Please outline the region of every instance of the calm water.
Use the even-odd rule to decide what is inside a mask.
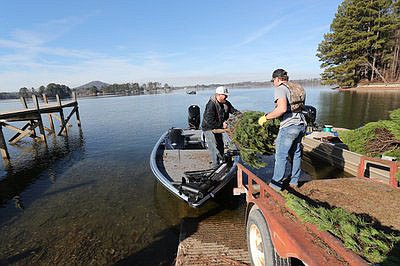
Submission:
[[[80,99],[79,103],[83,132],[78,131],[74,118],[69,138],[48,136],[49,147],[45,150],[44,145],[27,140],[9,148],[12,164],[0,167],[0,264],[14,263],[31,264],[132,264],[169,265],[174,258],[177,245],[181,218],[203,216],[213,212],[235,212],[242,216],[242,210],[229,210],[230,197],[206,204],[202,209],[191,209],[164,190],[155,180],[149,167],[149,156],[154,144],[162,133],[172,126],[185,127],[187,119],[187,107],[191,104],[197,104],[203,109],[212,91],[201,91],[196,95],[188,95],[182,91],[166,94],[102,98]],[[307,89],[307,103],[318,108],[318,122],[332,124],[338,127],[355,128],[368,122],[388,118],[388,111],[400,107],[400,92],[376,92],[364,93],[338,92],[323,88]],[[268,111],[273,109],[273,90],[269,89],[233,89],[229,99],[237,109]],[[20,108],[19,101],[0,101],[0,112]],[[317,168],[314,173],[326,178],[331,172]],[[6,138],[11,136],[11,132],[5,130]]]

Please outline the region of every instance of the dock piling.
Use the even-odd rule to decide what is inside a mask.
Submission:
[[[81,128],[81,123],[80,119],[79,110],[78,104],[76,104],[76,111],[75,109],[77,122],[79,128]],[[74,102],[78,103],[77,102],[77,97],[76,92],[73,92],[73,98]]]
[[[48,114],[48,118],[50,125],[50,129],[49,131],[53,133],[55,132],[55,131],[52,115],[51,113]],[[45,104],[48,104],[48,97],[44,94],[42,94],[43,100]]]
[[[36,131],[34,126],[33,126],[35,122],[34,120],[30,120],[30,124],[29,122],[28,125],[30,129],[32,132],[33,136],[37,137],[36,136]],[[21,96],[20,99],[21,102],[25,109],[28,109],[28,106],[25,98]],[[19,134],[18,133],[12,138],[17,137],[18,137]]]
[[[45,143],[47,147],[47,142],[44,128],[43,123],[41,116],[40,108],[37,96],[36,95],[32,95],[32,100],[33,98],[34,105],[38,114],[38,119],[37,117],[39,129],[41,136],[40,135],[41,140],[45,142]]]
[[[56,100],[60,108],[59,114],[60,116],[61,128],[58,134],[60,136],[62,133],[64,129],[66,136],[68,136],[68,132],[66,124],[64,118],[64,114],[61,101],[59,96],[57,93],[56,98]]]
[[[10,158],[6,144],[4,137],[2,127],[3,129],[3,125],[0,121],[0,150],[3,160],[7,160],[7,162]]]

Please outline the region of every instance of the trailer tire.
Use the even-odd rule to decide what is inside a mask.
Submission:
[[[291,260],[288,258],[286,259],[279,256],[275,249],[270,235],[268,226],[260,210],[254,207],[250,211],[248,218],[246,226],[247,239],[248,251],[251,261],[251,265],[256,266],[273,266],[277,265],[286,266],[291,265]]]

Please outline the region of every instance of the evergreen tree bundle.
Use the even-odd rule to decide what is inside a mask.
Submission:
[[[340,137],[343,142],[348,145],[349,149],[354,152],[374,157],[378,157],[382,154],[395,157],[400,160],[400,109],[396,109],[390,113],[390,120],[383,120],[375,122],[371,122],[360,128],[353,130],[340,132]]]
[[[239,147],[242,160],[254,168],[259,168],[267,165],[261,160],[260,155],[271,155],[275,153],[274,142],[278,134],[280,121],[275,119],[275,120],[268,121],[261,126],[258,124],[258,120],[264,113],[256,111],[249,111],[242,114],[233,125],[232,138],[236,145]]]
[[[390,119],[394,122],[400,124],[400,109],[396,109],[396,110],[391,111],[389,115]]]
[[[308,222],[317,225],[320,230],[329,232],[343,241],[344,246],[350,249],[367,260],[372,263],[382,263],[382,265],[399,265],[400,261],[399,252],[393,252],[400,243],[400,236],[393,233],[387,233],[381,229],[379,224],[366,222],[363,217],[350,212],[342,208],[327,208],[320,206],[314,206],[302,199],[290,193],[282,193],[286,200],[286,206],[291,209],[301,218],[302,222]]]

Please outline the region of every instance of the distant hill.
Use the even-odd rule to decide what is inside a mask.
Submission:
[[[94,87],[94,86],[98,89],[103,89],[101,88],[111,85],[100,81],[92,81],[88,83],[80,86],[78,87],[73,88],[78,91],[81,90]]]

